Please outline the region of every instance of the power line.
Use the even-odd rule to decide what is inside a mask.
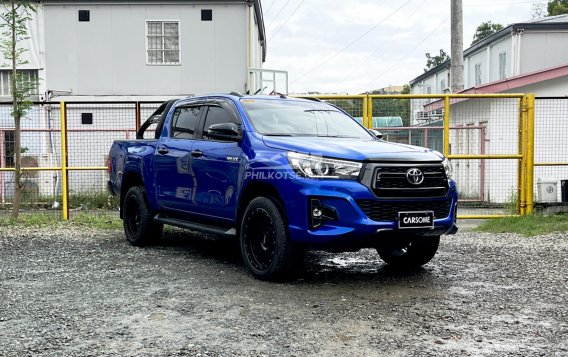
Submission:
[[[287,0],[283,7],[281,8],[280,9],[276,15],[275,14],[274,19],[278,18],[278,17],[287,6],[289,4],[290,0]],[[272,26],[274,23],[275,22],[271,22],[271,24],[270,24],[268,29],[266,30],[269,30]]]
[[[270,36],[269,41],[273,39],[277,34],[286,24],[290,19],[296,12],[304,2],[306,0],[302,0],[299,4],[292,12],[279,28]]]
[[[342,81],[344,81],[353,73],[359,69],[361,69],[362,65],[364,64],[382,48],[380,47],[376,49],[355,66],[352,67],[351,71],[348,72],[345,76]],[[422,6],[425,2],[427,0],[423,0],[414,10],[408,17],[409,18],[413,17],[416,13]]]
[[[264,13],[264,15],[267,15],[273,7],[276,4],[277,0],[273,0],[273,2],[271,4]]]
[[[389,72],[395,67],[399,65],[411,54],[418,48],[429,38],[445,23],[446,23],[450,16],[448,16],[432,31],[425,37],[413,48],[406,54],[395,61],[395,63],[385,71],[380,74],[380,75],[374,78],[367,82],[366,81],[366,85],[367,85],[379,79],[387,73]]]
[[[394,11],[374,25],[368,30],[358,37],[350,42],[340,50],[317,65],[311,69],[307,71],[300,76],[299,80],[301,80],[305,77],[310,74],[314,71],[330,61],[340,54],[355,43],[357,42],[376,28],[391,17],[401,9],[413,0],[408,0],[399,7]],[[291,82],[297,82],[297,80]]]

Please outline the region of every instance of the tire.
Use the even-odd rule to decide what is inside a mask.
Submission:
[[[163,229],[163,225],[153,221],[153,215],[148,205],[144,188],[139,186],[134,186],[129,189],[125,196],[123,204],[123,224],[126,237],[128,242],[134,246],[143,246],[155,241],[161,237]]]
[[[302,250],[290,242],[284,215],[277,201],[267,197],[257,197],[250,202],[243,215],[240,232],[240,239],[241,251],[246,267],[255,278],[262,280],[275,281],[285,279],[294,275],[303,257]]]
[[[438,249],[440,240],[440,236],[414,236],[410,237],[391,237],[383,244],[376,249],[382,260],[386,262],[391,267],[399,269],[413,269],[421,266],[429,262],[435,255]]]

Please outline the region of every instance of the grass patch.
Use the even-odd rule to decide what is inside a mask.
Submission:
[[[16,221],[11,220],[9,216],[0,217],[0,227],[9,227],[12,229],[19,227],[77,227],[85,227],[99,229],[106,229],[111,230],[122,229],[122,222],[119,217],[114,215],[81,213],[72,213],[71,217],[69,221],[62,221],[60,215],[35,213],[21,213]]]
[[[554,232],[564,232],[568,231],[568,214],[550,215],[546,216],[538,214],[534,214],[534,215],[522,217],[510,217],[485,221],[481,225],[474,229],[474,231],[494,233],[517,233],[526,236],[533,236],[546,234]]]

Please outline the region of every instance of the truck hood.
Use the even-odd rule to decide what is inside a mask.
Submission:
[[[293,137],[263,136],[263,141],[267,146],[272,148],[303,153],[334,158],[358,161],[442,161],[443,158],[438,153],[426,148],[389,142],[381,140],[366,140],[346,138],[324,137]]]

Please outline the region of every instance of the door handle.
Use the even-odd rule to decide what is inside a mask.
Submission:
[[[197,157],[195,158],[203,156],[203,152],[199,150],[195,150],[191,151],[191,153],[192,158],[193,157]]]
[[[170,152],[169,151],[167,148],[163,147],[159,147],[158,149],[158,153],[162,155],[164,155]]]

